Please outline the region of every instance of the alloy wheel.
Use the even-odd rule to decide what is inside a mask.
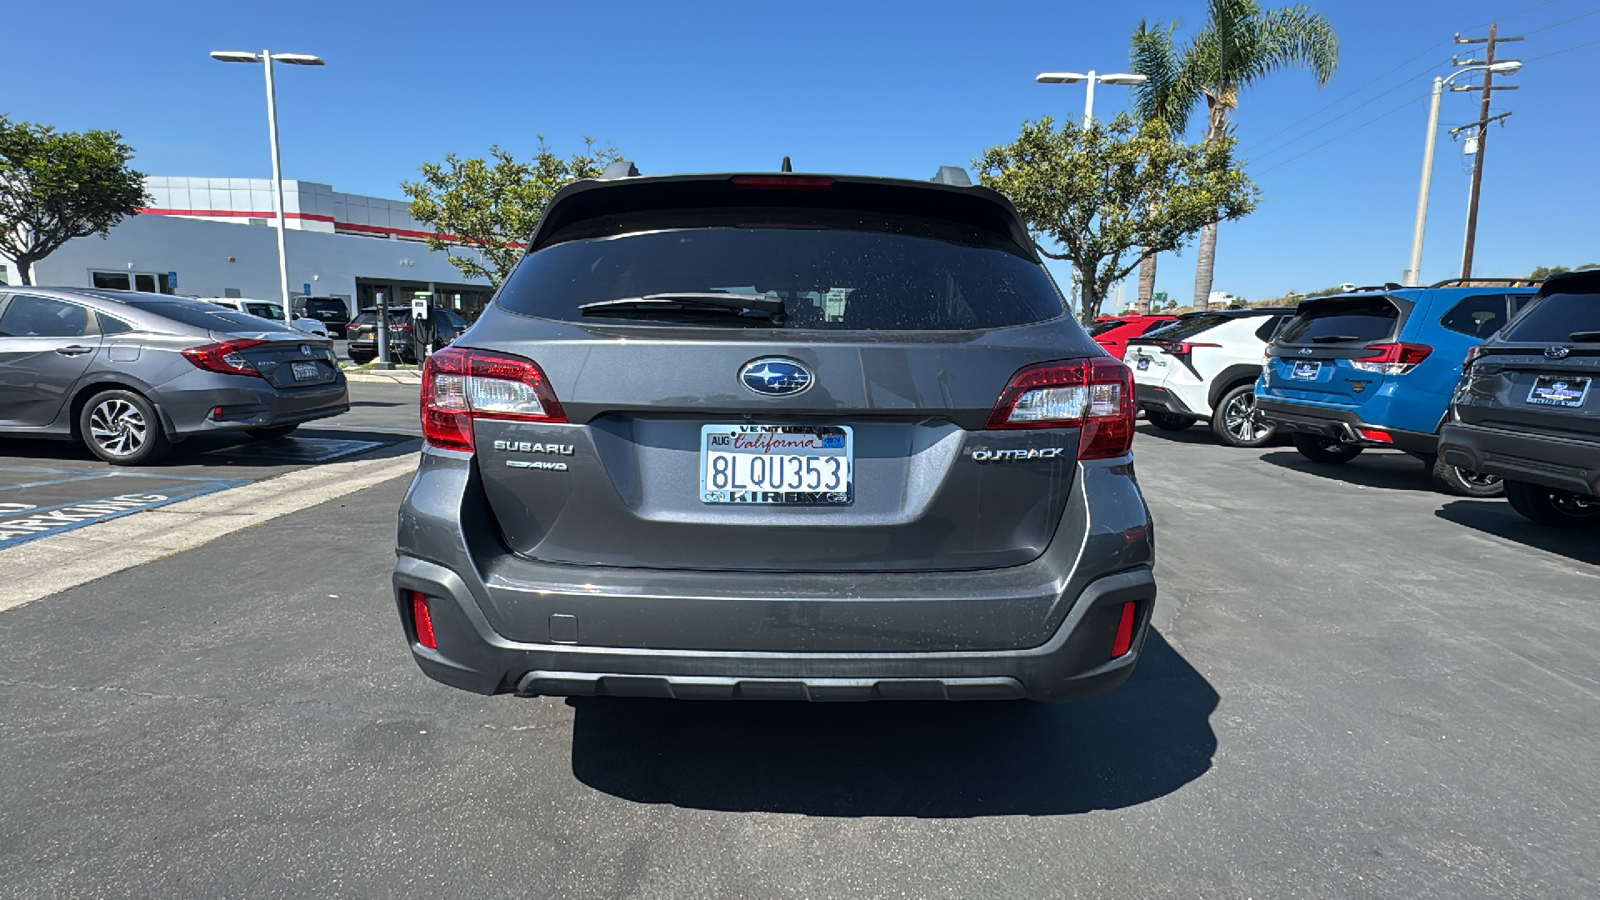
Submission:
[[[112,456],[123,457],[136,453],[146,442],[148,425],[144,416],[134,404],[122,399],[108,399],[97,405],[91,413],[90,420],[91,439],[104,451]]]
[[[1230,400],[1224,410],[1224,428],[1239,441],[1247,443],[1255,441],[1261,434],[1256,422],[1256,406],[1253,392],[1241,394]]]

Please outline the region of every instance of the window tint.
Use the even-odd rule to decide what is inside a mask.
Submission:
[[[1168,327],[1175,323],[1176,320],[1166,319],[1164,320],[1153,320],[1145,323],[1140,334],[1145,334]]]
[[[356,326],[370,325],[376,322],[376,315],[373,313],[361,313],[350,323]]]
[[[675,320],[639,312],[636,317],[586,318],[578,308],[584,304],[673,292],[761,294],[784,302],[785,328],[859,330],[960,330],[995,328],[1054,319],[1064,315],[1063,302],[1041,266],[976,230],[915,219],[866,222],[857,214],[848,227],[794,227],[790,225],[675,228],[561,242],[527,256],[510,276],[497,302],[512,312],[561,320],[670,324]],[[766,317],[728,317],[729,324],[771,324]],[[702,324],[704,318],[678,320]]]
[[[1232,317],[1219,314],[1206,314],[1202,313],[1184,318],[1164,328],[1160,328],[1147,334],[1147,338],[1159,340],[1184,341],[1228,322]]]
[[[1600,331],[1600,293],[1557,293],[1537,299],[1504,335],[1505,339],[1518,342],[1563,343],[1572,342],[1571,334]]]
[[[1283,323],[1286,317],[1284,316],[1271,316],[1266,319],[1256,331],[1256,336],[1264,342],[1271,342],[1277,330]]]
[[[90,331],[90,318],[88,310],[82,307],[51,298],[23,295],[14,295],[0,317],[0,337],[81,337]]]
[[[1277,342],[1287,344],[1312,343],[1361,343],[1387,340],[1395,334],[1399,320],[1399,308],[1386,297],[1304,302],[1278,336]]]
[[[248,303],[244,304],[245,309],[250,315],[280,322],[284,320],[282,309],[278,305],[261,302],[259,303]]]
[[[1502,294],[1465,296],[1446,312],[1439,323],[1447,329],[1484,340],[1501,329],[1507,321],[1507,297]]]
[[[290,331],[285,325],[268,321],[220,306],[199,301],[137,301],[128,304],[134,307],[192,327],[215,331],[235,333],[249,333],[273,331]]]
[[[98,312],[97,316],[100,333],[106,335],[115,335],[127,333],[139,330],[136,326],[117,318],[108,315],[103,312]]]
[[[1128,324],[1130,324],[1120,319],[1114,319],[1095,324],[1089,331],[1090,336],[1098,336],[1104,334]]]

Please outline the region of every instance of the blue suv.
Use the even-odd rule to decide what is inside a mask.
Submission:
[[[1412,288],[1387,285],[1302,302],[1273,340],[1255,392],[1258,418],[1290,434],[1299,453],[1319,463],[1345,463],[1370,447],[1398,449],[1423,460],[1439,489],[1466,496],[1497,496],[1502,490],[1500,479],[1448,466],[1437,458],[1438,436],[1468,352],[1496,332],[1533,297],[1538,283],[1519,279],[1472,279]]]

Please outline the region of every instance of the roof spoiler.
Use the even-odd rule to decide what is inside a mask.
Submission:
[[[607,164],[600,176],[600,180],[611,180],[632,177],[639,177],[641,173],[631,161],[623,159],[613,161]]]
[[[930,181],[941,184],[954,186],[969,187],[973,185],[968,173],[964,168],[956,166],[940,166],[934,177]]]

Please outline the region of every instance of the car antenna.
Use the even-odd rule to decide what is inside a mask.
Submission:
[[[781,172],[785,173],[789,173],[793,171],[790,156],[784,156],[781,165]]]

